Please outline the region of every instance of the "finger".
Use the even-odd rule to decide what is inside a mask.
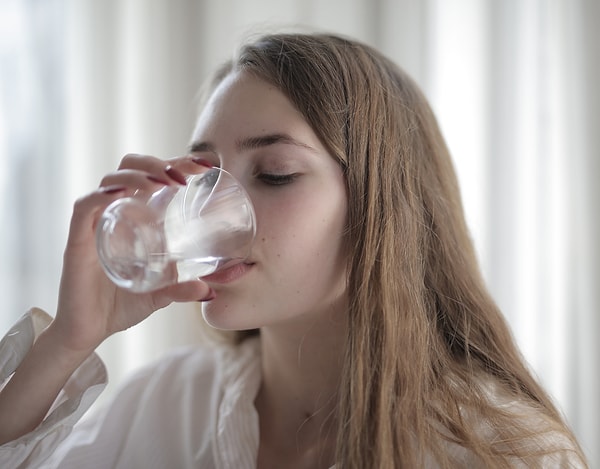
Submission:
[[[169,163],[162,159],[153,156],[130,153],[126,155],[122,158],[118,167],[119,170],[123,170],[127,169],[144,171],[150,173],[161,173]]]
[[[208,159],[198,155],[186,155],[186,156],[168,159],[167,162],[177,169],[184,173],[189,174],[196,174],[204,172],[208,169],[218,165],[218,163],[215,164]]]
[[[176,183],[169,178],[168,175],[164,174],[157,176],[141,170],[125,169],[107,174],[103,177],[100,184],[101,187],[114,186],[124,186],[130,188],[131,190],[154,191],[158,186],[175,185]]]
[[[134,154],[128,154],[123,157],[119,166],[119,170],[132,170],[141,171],[153,176],[157,180],[166,182],[168,184],[176,183],[184,186],[186,182],[185,176],[181,171],[173,166],[173,162],[162,160],[154,156]]]
[[[215,291],[207,284],[200,280],[194,280],[176,284],[157,291],[154,294],[154,301],[157,309],[164,307],[172,302],[210,301],[216,297]]]
[[[129,170],[140,171],[148,175],[149,180],[167,185],[178,184],[185,185],[185,174],[197,174],[219,165],[202,156],[190,154],[163,160],[149,155],[129,154],[122,159],[118,173]],[[105,184],[116,184],[121,182],[110,175]]]
[[[127,194],[128,188],[122,185],[110,185],[99,189],[77,200],[74,205],[69,234],[69,240],[76,243],[88,240],[90,235],[101,212],[111,203],[117,199]]]

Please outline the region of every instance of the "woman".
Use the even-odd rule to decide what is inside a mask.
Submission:
[[[587,467],[580,448],[550,399],[529,372],[481,278],[465,223],[452,163],[431,110],[415,84],[389,60],[365,45],[333,35],[268,35],[245,46],[236,59],[218,72],[194,133],[189,155],[169,161],[132,155],[123,159],[120,169],[104,178],[99,189],[76,203],[67,247],[57,315],[32,346],[15,346],[22,354],[4,374],[17,370],[0,395],[0,459],[26,465],[50,457],[48,465],[98,467],[378,467]],[[256,208],[258,231],[252,254],[244,264],[218,274],[139,296],[117,289],[101,274],[93,244],[93,224],[109,202],[138,190],[185,183],[184,174],[198,172],[201,165],[221,165],[243,182]],[[105,377],[92,352],[107,336],[136,324],[169,302],[202,300],[205,321],[215,328],[229,332],[231,344],[180,352],[137,374],[119,393],[106,413],[69,431]],[[23,320],[22,330],[43,315],[36,310]]]

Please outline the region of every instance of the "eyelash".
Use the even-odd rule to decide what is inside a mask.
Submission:
[[[266,184],[275,186],[278,185],[283,185],[288,184],[292,182],[297,178],[298,174],[294,173],[284,174],[261,173],[257,175],[257,178]]]

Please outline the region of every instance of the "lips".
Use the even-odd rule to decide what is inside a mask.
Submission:
[[[202,280],[208,283],[218,283],[223,284],[232,282],[241,277],[251,269],[254,264],[250,263],[239,263],[204,277],[202,277]]]

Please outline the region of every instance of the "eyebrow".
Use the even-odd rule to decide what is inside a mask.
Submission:
[[[284,144],[296,146],[307,149],[316,153],[316,149],[306,144],[295,139],[289,135],[284,133],[275,133],[266,135],[243,138],[236,141],[236,148],[240,151],[245,151],[252,150],[278,144]],[[205,152],[207,151],[216,153],[215,147],[211,143],[201,141],[190,144],[189,152]]]

